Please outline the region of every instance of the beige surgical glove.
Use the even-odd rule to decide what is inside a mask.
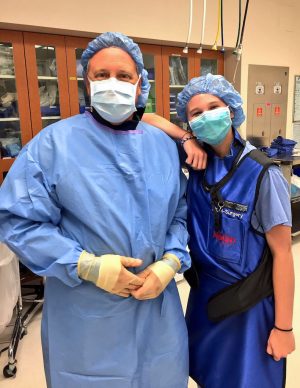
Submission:
[[[131,295],[140,300],[157,298],[167,286],[181,267],[179,259],[173,254],[167,253],[162,258],[162,259],[148,266],[145,270],[138,274],[138,276],[145,279],[144,285],[137,290],[131,292]]]
[[[108,254],[100,256],[96,256],[85,251],[83,251],[79,258],[77,268],[78,272],[78,276],[82,279],[92,282],[98,287],[111,293],[124,297],[130,296],[131,292],[134,291],[144,284],[144,279],[140,278],[129,271],[124,267],[137,267],[142,264],[142,260],[116,255]]]

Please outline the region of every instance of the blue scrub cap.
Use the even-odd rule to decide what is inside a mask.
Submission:
[[[222,75],[213,75],[209,72],[207,75],[191,79],[189,83],[185,87],[182,92],[178,94],[176,107],[178,116],[182,121],[187,122],[186,108],[188,103],[192,97],[198,94],[211,94],[220,98],[224,103],[228,105],[230,109],[234,114],[232,121],[233,127],[237,128],[242,124],[245,119],[245,116],[242,107],[243,102],[241,96],[227,80]]]
[[[86,49],[83,53],[81,57],[81,62],[83,69],[83,73],[86,73],[89,60],[99,51],[105,48],[113,47],[117,47],[122,49],[128,53],[132,58],[136,64],[138,74],[141,75],[141,94],[138,99],[137,103],[137,107],[144,107],[147,101],[150,88],[150,84],[148,80],[148,72],[144,68],[143,57],[141,51],[139,47],[132,39],[121,33],[115,32],[105,32],[97,37],[92,41],[88,45]]]

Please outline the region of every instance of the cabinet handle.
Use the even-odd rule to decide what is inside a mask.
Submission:
[[[262,131],[262,136],[264,136],[264,131]]]
[[[281,130],[280,128],[279,133],[281,136]]]

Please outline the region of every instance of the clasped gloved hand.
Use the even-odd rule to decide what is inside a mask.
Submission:
[[[144,284],[144,279],[130,272],[125,268],[133,267],[137,267],[142,264],[142,260],[133,258],[116,255],[108,254],[100,256],[96,256],[85,251],[83,251],[80,256],[77,267],[78,272],[78,276],[82,279],[92,282],[98,287],[112,293],[123,297],[127,297],[131,295],[131,292],[136,290]]]
[[[162,259],[154,263],[149,266],[144,270],[137,275],[145,280],[143,286],[131,292],[131,295],[137,299],[142,300],[147,299],[151,299],[155,298],[161,294],[161,293],[167,286],[181,267],[179,259],[173,254],[167,253],[162,258]]]

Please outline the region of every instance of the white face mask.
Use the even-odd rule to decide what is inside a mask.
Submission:
[[[92,107],[97,111],[100,116],[109,122],[114,124],[123,122],[136,111],[135,103],[137,86],[140,78],[140,75],[138,80],[135,85],[129,82],[120,81],[113,77],[106,80],[96,81],[90,81],[91,101]]]

